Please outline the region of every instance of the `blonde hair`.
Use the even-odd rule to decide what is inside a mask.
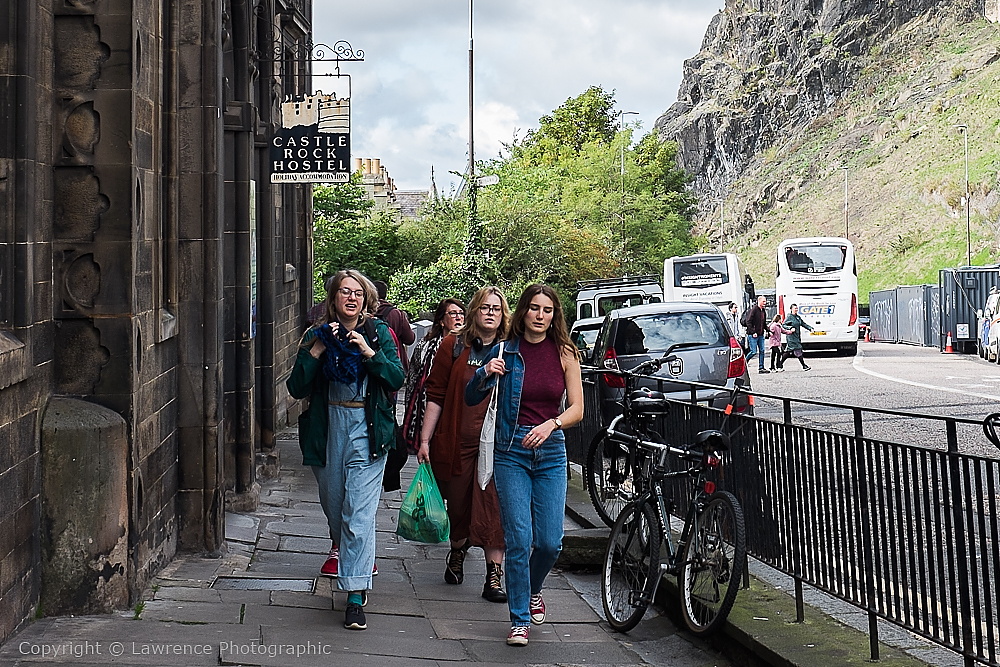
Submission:
[[[364,321],[365,317],[373,317],[377,309],[379,301],[378,295],[375,287],[371,280],[355,269],[345,269],[339,271],[329,278],[326,283],[327,294],[324,304],[323,312],[314,324],[319,325],[336,321],[336,316],[334,304],[336,292],[347,278],[353,279],[360,284],[364,292],[364,297],[359,316],[359,323]]]

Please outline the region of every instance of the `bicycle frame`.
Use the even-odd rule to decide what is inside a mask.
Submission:
[[[680,559],[685,544],[697,530],[698,515],[708,495],[704,487],[705,454],[698,455],[699,463],[684,470],[667,470],[666,465],[667,456],[673,454],[691,461],[693,451],[659,443],[635,438],[629,441],[636,452],[640,449],[659,454],[658,460],[654,461],[652,456],[647,458],[647,469],[642,474],[650,480],[650,485],[632,502],[637,506],[651,501],[655,495],[656,501],[654,505],[660,524],[656,529],[660,530],[666,547],[667,555],[665,559],[660,559],[659,571],[675,576],[679,574],[685,562]],[[674,504],[673,499],[667,500],[661,484],[668,479],[691,478],[691,497],[680,535],[676,541],[670,528],[671,511]],[[642,601],[648,604],[654,600],[662,577],[657,577],[653,587],[648,595],[649,599]],[[609,427],[609,438],[611,429],[615,421]]]

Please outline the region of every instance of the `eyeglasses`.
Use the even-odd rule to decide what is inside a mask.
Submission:
[[[456,317],[460,317],[464,318],[465,314],[463,311],[447,311],[445,314],[448,316]]]
[[[494,312],[499,312],[503,309],[501,305],[496,305],[484,304],[479,307],[479,311],[483,314],[490,314]]]
[[[349,297],[353,295],[356,299],[363,299],[365,295],[365,291],[361,289],[357,290],[352,290],[347,287],[340,287],[337,291],[345,297]]]

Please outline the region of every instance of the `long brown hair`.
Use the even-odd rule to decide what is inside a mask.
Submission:
[[[379,299],[375,286],[368,278],[358,271],[353,269],[345,269],[339,271],[329,278],[326,283],[327,294],[324,304],[323,312],[317,320],[316,325],[337,321],[334,306],[335,295],[345,279],[352,278],[360,284],[365,294],[362,306],[359,312],[359,324],[364,321],[365,317],[373,317],[379,304]]]
[[[441,301],[436,308],[433,317],[433,323],[424,338],[426,340],[431,340],[437,337],[444,335],[443,322],[450,306],[456,306],[462,310],[465,315],[465,306],[458,298],[446,298]]]
[[[556,291],[547,285],[539,283],[535,283],[526,287],[519,298],[512,317],[512,323],[509,337],[523,337],[525,331],[524,320],[528,312],[532,299],[540,294],[550,299],[553,304],[553,316],[547,334],[552,336],[561,352],[565,351],[570,352],[575,356],[579,354],[579,350],[570,338],[560,300]]]
[[[466,347],[471,347],[476,338],[482,339],[482,332],[479,327],[477,315],[480,308],[489,296],[494,295],[499,297],[501,304],[501,314],[500,323],[494,342],[505,339],[511,321],[510,310],[506,298],[497,286],[487,286],[478,290],[471,299],[464,324],[458,333],[460,339]]]

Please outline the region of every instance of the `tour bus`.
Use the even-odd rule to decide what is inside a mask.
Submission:
[[[775,285],[778,313],[786,317],[792,304],[798,304],[799,314],[806,323],[813,327],[813,331],[802,328],[802,342],[804,347],[835,347],[842,351],[853,355],[857,352],[858,330],[858,288],[857,269],[853,244],[845,238],[815,237],[787,239],[779,244],[777,251],[777,269]]]
[[[680,301],[710,303],[718,306],[724,310],[726,305],[731,302],[737,304],[739,310],[738,317],[742,314],[743,310],[751,305],[745,290],[744,278],[745,274],[742,263],[734,253],[704,253],[688,256],[666,258],[664,265],[664,275],[663,282],[664,302]]]

